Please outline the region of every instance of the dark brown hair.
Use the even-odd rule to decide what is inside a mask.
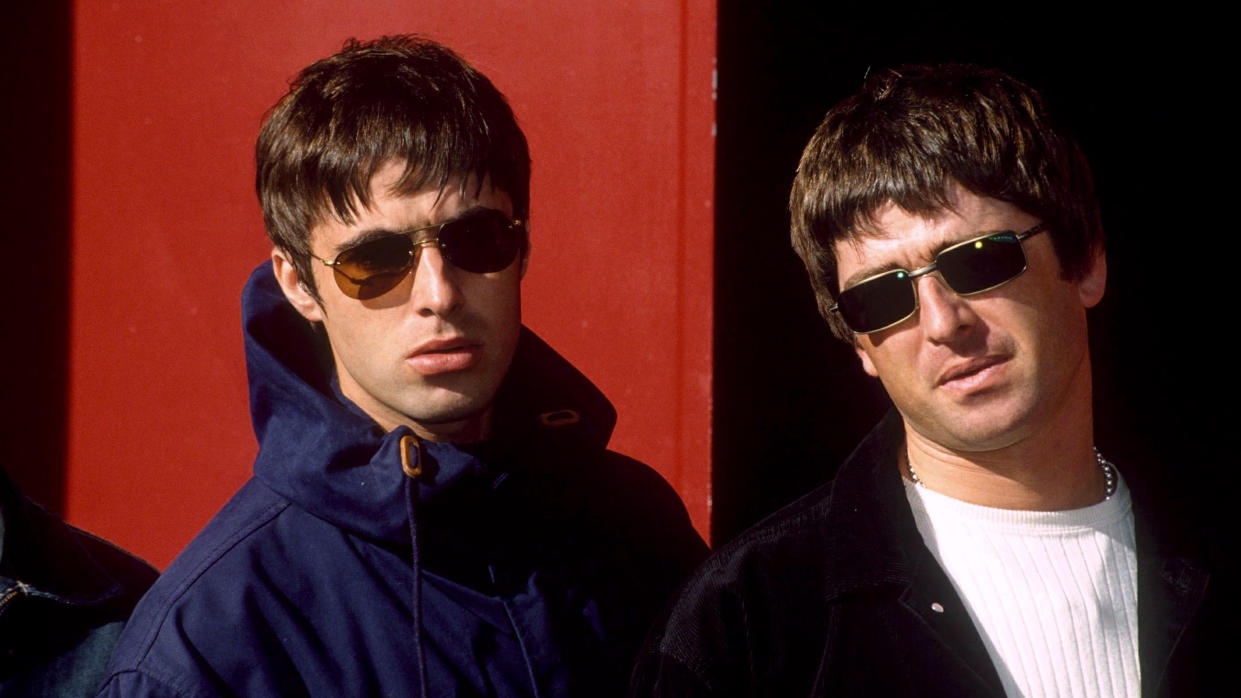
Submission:
[[[1047,223],[1064,276],[1075,280],[1088,270],[1092,254],[1104,241],[1089,164],[1073,139],[1052,125],[1040,95],[1030,87],[1001,72],[959,63],[937,66],[906,66],[873,74],[860,91],[831,109],[803,152],[790,196],[792,244],[807,268],[820,311],[838,336],[851,341],[852,335],[831,308],[839,290],[834,242],[863,236],[878,209],[889,202],[914,215],[929,215],[951,208],[949,197],[954,182],[975,194],[1011,203]]]
[[[405,170],[395,190],[410,194],[429,186],[445,187],[450,179],[474,176],[480,188],[484,177],[511,198],[517,219],[528,216],[530,165],[527,142],[507,102],[491,82],[448,48],[415,36],[392,36],[366,42],[349,40],[339,53],[308,66],[292,81],[289,93],[277,103],[263,125],[256,147],[256,186],[269,238],[290,256],[305,287],[318,298],[310,270],[310,230],[330,214],[348,225],[370,201],[370,178],[389,161],[405,162]]]

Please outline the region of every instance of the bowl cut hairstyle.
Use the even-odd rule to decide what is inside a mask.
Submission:
[[[966,64],[948,64],[936,66],[911,65],[872,74],[859,92],[830,109],[802,154],[790,196],[791,234],[794,249],[806,266],[819,310],[837,336],[851,342],[853,336],[837,313],[829,312],[840,290],[834,244],[874,233],[874,216],[884,204],[894,204],[912,215],[927,216],[952,208],[951,193],[954,183],[979,196],[1009,202],[1047,224],[1063,277],[1076,280],[1089,270],[1093,255],[1103,244],[1103,234],[1090,166],[1073,138],[1052,124],[1040,95],[1029,86],[1001,72]]]
[[[348,226],[371,201],[370,180],[389,161],[403,161],[406,167],[396,186],[396,194],[412,194],[433,185],[442,189],[458,177],[463,188],[471,175],[481,190],[484,178],[512,199],[516,219],[528,218],[530,161],[527,142],[505,98],[487,78],[446,47],[420,37],[403,35],[362,42],[350,39],[339,53],[308,66],[292,80],[288,94],[275,105],[262,127],[256,147],[256,187],[268,236],[289,255],[306,289],[319,301],[311,269],[310,230],[331,215]]]

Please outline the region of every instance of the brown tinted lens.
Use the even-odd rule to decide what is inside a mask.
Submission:
[[[413,263],[413,245],[408,235],[391,235],[358,245],[343,252],[338,256],[334,265],[335,278],[341,291],[351,298],[365,300],[377,297],[397,286],[409,272]]]
[[[500,211],[493,209],[475,209],[454,220],[444,224],[439,233],[440,248],[447,259],[454,265],[466,271],[477,273],[489,273],[503,270],[513,262],[522,246],[524,230]]]

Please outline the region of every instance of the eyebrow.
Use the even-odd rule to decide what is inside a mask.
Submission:
[[[883,265],[861,269],[842,282],[841,286],[841,290],[847,289],[860,282],[873,277],[893,271],[899,270],[910,271],[900,264],[895,262],[891,262]]]
[[[497,210],[486,206],[476,205],[459,212],[453,217],[432,223],[414,225],[395,230],[383,227],[373,228],[361,231],[335,246],[334,251],[336,255],[363,244],[376,240],[394,236],[408,235],[416,231],[443,225],[464,217],[476,211],[485,210]]]
[[[359,232],[348,239],[335,246],[333,252],[337,255],[361,245],[367,243],[377,240],[400,235],[405,234],[417,228],[411,228],[404,230],[393,230],[386,228],[373,228]]]
[[[927,265],[917,265],[913,269],[909,269],[897,262],[891,262],[873,267],[864,267],[853,274],[841,283],[841,290],[847,289],[860,282],[879,275],[893,271],[900,270],[910,272],[915,271],[935,262],[938,255],[949,248],[963,243],[1009,231],[1003,228],[993,230],[972,232],[958,239],[945,241],[933,248],[933,252]]]

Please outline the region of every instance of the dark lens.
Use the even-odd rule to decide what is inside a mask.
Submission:
[[[837,299],[838,309],[846,323],[853,331],[861,333],[876,331],[901,321],[914,312],[916,303],[913,287],[907,272],[898,270],[864,281],[841,292]]]
[[[358,245],[343,252],[337,257],[334,269],[338,285],[347,296],[362,300],[374,298],[394,288],[408,273],[412,265],[412,243],[408,235],[391,235]]]
[[[445,258],[460,269],[475,273],[489,273],[503,270],[513,262],[520,250],[523,240],[522,228],[501,212],[493,209],[475,209],[454,220],[444,224],[439,233],[440,247]]]
[[[1026,267],[1026,261],[1020,242],[1014,232],[1005,231],[946,250],[937,257],[938,271],[947,284],[958,294],[978,293],[996,287],[1020,275]]]

